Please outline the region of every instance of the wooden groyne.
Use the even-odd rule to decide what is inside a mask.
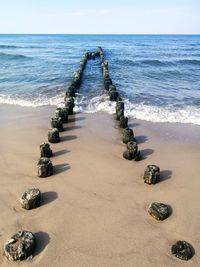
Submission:
[[[79,66],[73,75],[70,83],[65,93],[64,102],[64,107],[55,109],[55,117],[50,119],[51,129],[48,130],[47,136],[48,144],[46,141],[40,145],[40,153],[39,160],[37,164],[37,176],[41,178],[46,178],[54,174],[54,168],[51,159],[54,155],[49,143],[57,143],[61,141],[59,133],[65,130],[63,125],[68,123],[68,118],[74,114],[75,98],[81,87],[85,68],[89,60],[99,60],[103,79],[104,89],[111,101],[116,102],[116,107],[115,118],[121,131],[122,141],[126,148],[125,152],[123,154],[123,158],[127,160],[132,160],[137,162],[143,159],[142,154],[138,148],[137,140],[132,129],[128,127],[128,117],[125,116],[125,104],[120,94],[112,80],[109,71],[109,65],[105,58],[105,55],[102,48],[99,46],[95,52],[87,52],[80,60]],[[31,232],[22,230],[13,235],[10,240],[4,246],[5,254],[9,260],[24,260],[30,257],[34,252],[37,242],[35,235]],[[28,188],[22,195],[20,199],[21,207],[27,210],[38,208],[41,204],[41,191],[37,188]],[[187,241],[177,241],[171,248],[171,253],[182,260],[189,260],[193,255],[193,248]],[[156,202],[152,202],[148,208],[148,213],[154,218],[159,221],[162,221],[166,219],[170,216],[170,209],[169,205]],[[159,183],[160,177],[160,169],[155,163],[147,166],[144,172],[143,179],[145,184],[152,185]]]

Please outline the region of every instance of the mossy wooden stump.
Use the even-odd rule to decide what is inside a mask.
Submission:
[[[52,175],[53,175],[53,166],[51,160],[48,158],[43,157],[42,159],[41,157],[37,165],[38,169],[38,177],[48,177]]]
[[[41,144],[40,145],[40,156],[43,157],[48,157],[49,158],[53,156],[53,153],[51,149],[49,144],[47,143],[43,143]]]
[[[172,246],[171,251],[171,253],[178,258],[182,260],[185,260],[186,261],[192,258],[193,254],[193,249],[192,247],[188,242],[184,241],[178,241]]]
[[[117,101],[116,104],[116,120],[120,120],[121,117],[124,117],[124,102],[122,101]]]
[[[144,178],[144,182],[148,184],[155,184],[159,182],[160,174],[160,168],[158,166],[154,165],[148,165],[145,170],[143,180]]]
[[[62,132],[63,130],[63,125],[61,117],[57,117],[59,118],[51,118],[51,127],[53,128],[57,128],[59,132]]]
[[[51,143],[58,143],[60,140],[59,132],[57,128],[52,128],[54,129],[50,129],[48,132],[48,141]]]
[[[132,160],[134,159],[135,161],[139,161],[141,157],[140,152],[139,150],[138,152],[138,146],[136,142],[135,141],[131,141],[127,143],[127,150],[123,153],[123,157],[128,160]]]
[[[110,101],[117,101],[118,97],[119,97],[119,93],[117,91],[115,86],[114,85],[110,85],[109,87],[108,94],[110,98]]]
[[[65,108],[57,108],[55,112],[56,119],[57,118],[61,118],[61,119],[63,123],[67,123],[68,121],[68,113],[67,108],[63,107]]]
[[[25,209],[29,210],[32,209],[39,207],[41,203],[41,194],[39,189],[35,188],[31,189],[29,189],[25,191],[22,195],[20,199],[21,206]]]
[[[32,233],[28,231],[19,231],[19,232],[12,236],[10,240],[6,243],[4,248],[5,254],[6,257],[10,260],[14,261],[21,260],[19,261],[24,260],[31,256],[34,252],[36,245],[36,239],[33,233]]]
[[[75,105],[74,104],[74,100],[71,96],[71,98],[66,98],[65,101],[65,106],[69,115],[72,115],[73,113],[73,109]]]
[[[117,101],[116,104],[116,111],[122,109],[124,110],[124,102],[122,101]]]
[[[122,139],[123,143],[127,144],[128,142],[135,141],[133,130],[129,128],[127,128],[123,130],[123,134]]]
[[[149,214],[154,218],[159,221],[161,220],[162,221],[166,219],[167,217],[168,219],[169,213],[169,207],[166,205],[162,203],[161,203],[154,202],[150,204],[148,210]]]
[[[128,126],[128,118],[123,115],[122,115],[119,120],[119,127],[124,129],[125,128],[129,127]]]

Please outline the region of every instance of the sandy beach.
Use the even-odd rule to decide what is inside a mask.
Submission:
[[[126,146],[121,142],[121,130],[117,128],[114,116],[104,113],[87,114],[81,113],[71,116],[68,124],[65,124],[65,131],[61,133],[61,143],[51,145],[54,155],[52,159],[56,174],[48,178],[38,178],[36,174],[40,143],[47,141],[47,131],[50,126],[50,118],[54,116],[55,107],[51,106],[35,108],[26,108],[10,105],[0,105],[0,129],[1,133],[0,144],[0,209],[1,213],[0,228],[0,266],[40,266],[44,267],[87,266],[130,266],[149,267],[198,266],[200,261],[200,234],[199,230],[200,220],[200,196],[199,192],[200,184],[200,127],[187,124],[178,124],[156,123],[134,120],[130,120],[130,126],[134,132],[144,160],[137,162],[124,160],[122,156]],[[3,254],[4,243],[15,233],[21,229],[32,231],[37,237],[37,248],[32,259],[20,263],[9,262]],[[38,187],[42,193],[42,204],[39,208],[27,211],[20,207],[19,198],[25,189]],[[178,240],[185,240],[193,245],[195,253],[191,260],[185,263],[171,255],[170,248]],[[162,222],[158,222],[149,215],[147,211],[148,205],[154,201],[169,204],[172,210],[170,217]],[[144,184],[143,179],[144,168],[149,164],[157,164],[161,170],[161,181],[155,185]]]

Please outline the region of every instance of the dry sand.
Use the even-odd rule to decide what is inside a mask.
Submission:
[[[25,108],[1,105],[0,110],[0,217],[0,266],[39,266],[43,267],[88,266],[131,266],[147,267],[200,266],[200,175],[200,127],[188,125],[150,123],[141,121],[131,121],[131,126],[134,131],[144,159],[138,162],[124,160],[122,154],[125,148],[121,141],[121,130],[117,129],[112,115],[104,114],[78,114],[71,117],[70,123],[66,124],[60,143],[52,145],[54,156],[52,160],[55,167],[55,175],[48,178],[37,178],[36,174],[40,143],[46,141],[49,122],[54,113],[55,107]],[[36,235],[38,242],[37,249],[32,260],[18,263],[9,262],[3,255],[3,245],[14,233],[21,229],[32,231]],[[22,192],[30,187],[38,187],[42,192],[43,202],[42,206],[34,210],[27,211],[20,208],[19,199]],[[191,260],[185,263],[172,256],[170,252],[171,245],[179,239],[188,241],[194,246],[195,254]],[[153,201],[166,203],[172,206],[172,214],[168,219],[162,222],[157,222],[147,213],[147,207]],[[158,164],[161,169],[161,182],[151,186],[144,184],[142,178],[146,164]]]

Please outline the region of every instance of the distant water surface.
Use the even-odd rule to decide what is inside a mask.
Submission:
[[[172,122],[200,124],[200,35],[0,35],[0,103],[16,104],[21,106],[62,105],[63,96],[73,74],[79,64],[79,59],[85,52],[95,50],[99,45],[103,48],[110,67],[110,74],[113,80],[126,103],[126,111],[127,115],[140,119],[158,122]],[[77,100],[77,111],[94,112],[103,110],[110,113],[114,112],[114,105],[109,101],[103,89],[102,78],[98,60],[88,62],[82,84]]]

